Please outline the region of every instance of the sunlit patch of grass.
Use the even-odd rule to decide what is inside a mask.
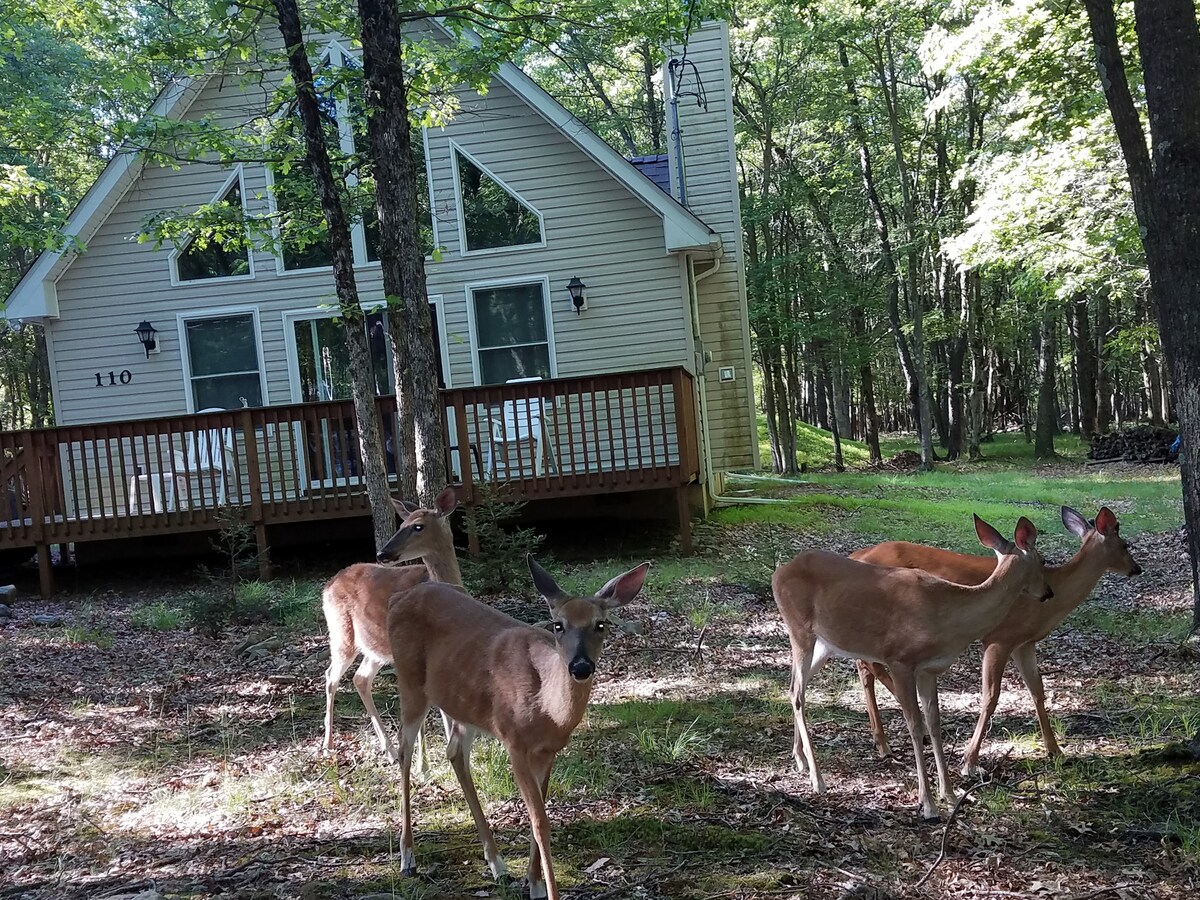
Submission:
[[[643,758],[652,763],[678,762],[693,759],[705,754],[709,747],[707,739],[697,728],[699,719],[694,719],[691,723],[681,724],[669,720],[663,725],[640,724],[634,727],[633,735],[637,746]]]
[[[653,783],[649,787],[650,794],[663,809],[685,809],[701,813],[713,812],[718,806],[718,796],[708,781],[689,778],[680,776]]]
[[[112,647],[114,640],[112,633],[105,628],[79,624],[74,624],[63,627],[63,634],[69,643],[81,645],[92,645],[99,649],[106,650]]]

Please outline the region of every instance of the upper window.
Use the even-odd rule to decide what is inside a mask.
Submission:
[[[213,219],[228,219],[229,224],[226,228],[216,223],[208,233],[193,235],[174,257],[176,280],[180,282],[246,276],[251,274],[249,249],[245,244],[242,220],[242,195],[239,169],[233,175],[210,205]]]
[[[486,250],[543,244],[541,216],[489,172],[455,146],[454,157],[460,206],[460,216],[465,251]]]
[[[367,152],[366,115],[362,100],[361,66],[352,55],[335,43],[327,49],[313,75],[334,174],[344,188],[342,199],[353,218],[352,231],[357,264],[379,260],[379,236],[372,177],[368,159],[355,155]],[[289,271],[332,266],[332,251],[323,212],[306,159],[302,157],[286,167],[277,164],[271,167],[271,187],[277,215],[282,268]],[[417,185],[418,224],[422,251],[428,256],[434,249],[430,199],[421,130],[414,129],[411,142]],[[303,132],[297,112],[293,111],[279,138],[293,154],[303,143]]]
[[[245,405],[257,407],[263,405],[261,373],[255,316],[248,312],[236,314],[186,319],[183,324],[187,354],[187,371],[194,410],[218,409],[236,409]]]
[[[544,282],[473,289],[471,293],[475,316],[480,384],[498,384],[516,379],[537,377],[552,378],[551,351],[546,309]]]

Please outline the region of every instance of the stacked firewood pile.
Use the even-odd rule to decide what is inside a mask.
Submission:
[[[1171,429],[1146,425],[1139,425],[1096,437],[1092,441],[1088,454],[1089,461],[1100,462],[1121,460],[1140,463],[1173,462],[1178,455],[1171,450],[1178,433]]]

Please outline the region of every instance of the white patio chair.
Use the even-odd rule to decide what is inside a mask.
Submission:
[[[185,451],[176,450],[174,454],[175,477],[183,476],[187,486],[187,494],[192,495],[192,480],[196,481],[196,494],[202,506],[204,499],[204,484],[216,483],[216,506],[223,506],[227,498],[227,474],[229,470],[229,455],[233,450],[233,428],[226,426],[187,432],[184,437]],[[198,411],[198,414],[222,412],[223,408],[209,408]]]
[[[529,441],[534,455],[534,474],[540,477],[545,471],[545,430],[543,416],[543,400],[539,398],[505,400],[501,405],[499,418],[491,417],[491,431],[487,470],[488,476],[495,476],[498,454],[502,453],[502,460],[506,473],[511,470],[510,446]],[[540,377],[509,379],[505,384],[511,384],[541,381]]]

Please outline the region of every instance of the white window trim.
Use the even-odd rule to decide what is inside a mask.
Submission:
[[[531,203],[472,154],[451,138],[447,140],[449,147],[458,230],[459,254],[464,257],[482,256],[516,252],[547,247],[545,222],[542,213]],[[465,229],[465,217],[458,160],[459,152],[486,175],[494,180],[507,192],[514,197],[537,217],[539,225],[540,241],[512,246],[471,250],[467,248]]]
[[[175,247],[169,255],[170,285],[176,287],[215,284],[253,280],[255,276],[254,254],[253,247],[247,246],[246,253],[249,264],[248,274],[243,275],[183,280],[178,277],[178,259],[188,248],[195,236],[190,234],[182,245]],[[243,164],[237,164],[220,188],[208,203],[218,202],[236,181],[239,188],[239,196],[244,215],[246,206],[246,193]]]
[[[258,371],[260,383],[260,393],[264,407],[271,404],[265,375],[265,359],[259,310],[257,306],[232,306],[228,307],[191,310],[177,314],[177,329],[181,355],[181,365],[187,413],[196,413],[192,388],[193,374],[186,332],[186,326],[188,322],[206,319],[215,319],[249,314],[252,318],[256,348],[258,356]]]
[[[265,168],[269,212],[272,218],[272,235],[278,251],[275,255],[277,276],[290,276],[332,272],[333,265],[288,269],[285,265],[277,219],[279,211],[274,192],[275,178],[271,168],[268,164]],[[355,269],[367,269],[381,266],[381,260],[369,260],[367,251],[365,226],[361,218],[351,221],[351,242]],[[344,154],[354,154],[353,126],[350,120],[348,101],[339,98],[336,102],[336,110],[340,148]],[[322,62],[341,66],[348,58],[361,68],[362,60],[338,41],[334,40],[328,43],[317,59]],[[432,170],[426,129],[423,125],[421,129],[425,156],[426,187],[430,203],[434,248],[439,246],[436,219],[432,214],[434,200]],[[351,174],[348,178],[352,186],[357,179]],[[425,257],[427,263],[434,262],[432,254]],[[282,111],[276,115],[282,116]]]
[[[474,291],[497,287],[537,284],[542,284],[550,374],[551,379],[558,376],[549,275],[540,276],[518,276],[467,283],[464,288],[467,309],[468,329],[471,348],[471,356],[473,384],[477,386],[481,384],[479,356],[480,346],[473,295]]]
[[[296,344],[294,323],[321,318],[337,318],[340,314],[339,310],[325,306],[287,310],[281,314],[288,368],[289,394],[293,403],[303,402],[300,398],[301,389],[298,370],[298,348]],[[447,388],[451,386],[448,350],[443,312],[442,294],[428,296],[429,305],[436,307],[438,323],[440,353],[443,370],[446,376]],[[383,301],[361,301],[360,308],[366,313],[371,313],[382,308],[386,305]]]

